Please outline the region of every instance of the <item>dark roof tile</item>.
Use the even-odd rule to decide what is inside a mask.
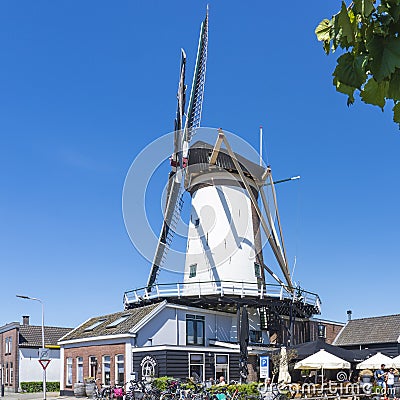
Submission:
[[[24,325],[20,325],[19,330],[19,347],[42,347],[42,326]],[[55,327],[49,326],[44,326],[45,345],[57,345],[58,340],[63,336],[69,332],[70,332],[72,328]]]
[[[383,316],[350,320],[342,330],[337,337],[334,344],[339,346],[354,345],[386,343],[395,343],[398,341],[400,334],[400,314],[394,314],[396,315]]]

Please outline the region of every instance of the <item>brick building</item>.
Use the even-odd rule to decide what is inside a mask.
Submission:
[[[81,384],[87,377],[95,378],[104,385],[122,384],[130,380],[130,373],[135,372],[141,378],[148,376],[171,376],[182,378],[198,375],[201,380],[217,379],[222,373],[227,380],[239,380],[239,347],[237,335],[237,314],[174,303],[164,301],[107,315],[90,318],[60,340],[62,364],[61,383],[61,395],[72,394],[75,384]],[[261,332],[258,309],[249,309],[249,331],[248,362],[250,380],[258,380],[259,355],[264,353],[267,349],[276,346]],[[319,337],[330,342],[335,334],[342,328],[343,324],[330,321],[305,319],[294,323],[292,339],[294,343],[314,340]]]
[[[18,322],[13,322],[0,327],[0,375],[1,383],[4,384],[5,391],[12,392],[18,392],[21,382],[30,381],[42,381],[43,371],[39,361],[39,350],[42,346],[42,330],[41,326],[34,326],[29,324],[29,317],[24,315],[22,325]],[[57,347],[57,343],[59,339],[72,329],[70,328],[44,326],[45,340],[45,345],[50,347],[49,354],[51,361],[46,371],[48,381],[60,382],[60,351]]]

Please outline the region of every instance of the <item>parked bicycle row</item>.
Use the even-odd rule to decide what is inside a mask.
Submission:
[[[230,382],[230,384],[211,382],[209,381],[205,383],[198,382],[188,379],[183,381],[178,379],[167,379],[164,384],[162,389],[147,381],[138,381],[132,380],[123,385],[117,385],[110,387],[100,387],[96,386],[92,398],[95,400],[183,400],[271,400],[275,399],[279,400],[283,400],[280,395],[266,396],[265,393],[249,393],[240,390],[241,386],[236,382]]]

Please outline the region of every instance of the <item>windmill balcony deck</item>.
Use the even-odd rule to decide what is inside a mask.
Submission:
[[[273,304],[274,306],[281,305],[283,309],[289,310],[292,304],[297,310],[301,309],[306,314],[319,314],[321,310],[321,301],[317,294],[295,287],[293,293],[283,286],[275,284],[270,284],[260,285],[256,283],[251,283],[231,281],[203,281],[205,282],[155,284],[150,290],[146,287],[135,289],[124,293],[124,305],[126,309],[138,307],[147,304],[164,300],[180,303],[195,304],[199,306],[209,306],[213,304],[244,304],[253,305],[258,307],[267,306]]]

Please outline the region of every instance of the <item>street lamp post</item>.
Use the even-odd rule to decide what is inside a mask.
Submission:
[[[41,303],[42,311],[42,322],[41,326],[42,340],[42,347],[44,350],[45,346],[44,327],[44,305],[42,301],[40,299],[22,295],[16,295],[16,297],[24,299],[37,301]],[[46,370],[47,369],[43,368],[43,399],[46,400]]]

